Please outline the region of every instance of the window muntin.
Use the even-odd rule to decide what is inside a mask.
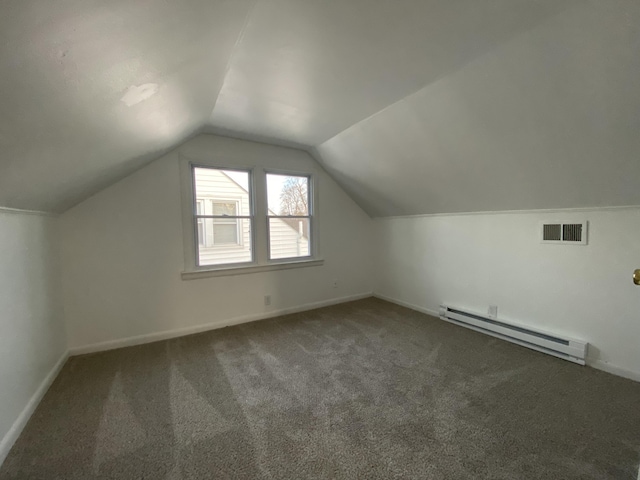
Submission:
[[[195,205],[194,213],[197,239],[196,246],[196,256],[197,266],[208,266],[250,263],[254,261],[252,245],[253,215],[251,205],[250,172],[206,167],[192,167]]]
[[[297,175],[286,174],[266,173],[267,190],[268,250],[270,260],[306,257],[311,256],[311,232],[312,226],[310,184],[310,177]]]

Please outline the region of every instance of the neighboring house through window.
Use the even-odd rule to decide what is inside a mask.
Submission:
[[[238,212],[238,201],[219,201],[213,200],[212,205],[213,215],[224,217],[222,218],[217,217],[213,219],[213,245],[240,245],[239,222],[237,218]]]
[[[238,171],[199,167],[194,167],[193,171],[194,189],[195,219],[197,234],[197,266],[243,263],[251,262],[253,258],[251,235],[251,224],[253,220],[251,209],[249,186],[250,174],[246,171]]]
[[[242,233],[240,230],[240,223],[238,219],[239,201],[204,198],[198,198],[196,201],[196,215],[198,242],[200,247],[212,247],[218,245],[242,245]]]

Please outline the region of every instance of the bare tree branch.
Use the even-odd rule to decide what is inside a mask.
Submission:
[[[282,191],[280,195],[280,215],[284,215],[301,216],[308,215],[308,182],[307,178],[301,177],[288,177],[284,183]]]

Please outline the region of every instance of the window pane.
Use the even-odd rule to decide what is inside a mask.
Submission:
[[[210,265],[216,265],[247,262],[252,262],[250,219],[238,219],[226,220],[222,223],[217,223],[214,218],[201,219],[203,228],[198,228],[198,261],[199,266]]]
[[[239,216],[251,216],[249,188],[249,172],[199,167],[193,168],[194,180],[196,215],[209,216],[219,216],[224,218],[196,218],[198,241],[198,265],[202,266],[249,262],[253,261],[251,239],[251,220],[245,219],[233,218]]]
[[[272,174],[267,174],[267,190],[269,215],[284,215],[309,216],[309,177]]]
[[[310,256],[309,228],[309,218],[269,218],[269,225],[270,259],[292,258]]]
[[[196,204],[202,201],[204,209],[198,213],[204,215],[217,215],[218,213],[213,213],[214,205],[220,203],[222,209],[222,205],[229,203],[234,203],[239,207],[230,207],[239,209],[233,215],[250,216],[249,187],[249,172],[196,167],[194,170],[194,184],[196,200]],[[231,213],[223,211],[221,214],[232,215]]]

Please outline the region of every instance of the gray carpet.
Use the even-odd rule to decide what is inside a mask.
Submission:
[[[0,471],[0,479],[210,479],[403,478],[428,479],[636,479],[640,457],[640,384],[534,352],[376,299],[369,299],[142,346],[71,358],[43,400]]]

